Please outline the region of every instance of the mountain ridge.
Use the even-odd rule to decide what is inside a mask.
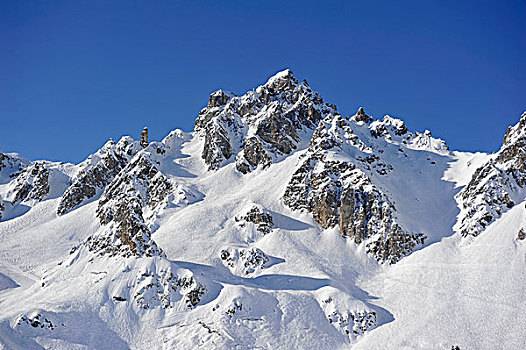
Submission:
[[[409,280],[425,281],[426,276],[411,270],[413,261],[436,261],[435,251],[448,247],[442,254],[453,262],[478,242],[497,235],[504,221],[516,235],[506,232],[508,255],[521,271],[525,265],[516,259],[526,248],[517,233],[525,225],[524,202],[526,113],[505,135],[502,149],[493,155],[451,151],[443,140],[433,137],[429,131],[411,132],[402,120],[388,116],[374,120],[361,106],[353,116],[345,116],[287,69],[242,96],[220,90],[211,93],[207,106],[199,113],[193,133],[174,130],[161,141],[141,143],[129,137],[109,142],[78,165],[42,161],[31,162],[13,154],[0,154],[0,242],[0,273],[13,283],[0,284],[0,306],[7,311],[0,321],[0,343],[8,348],[106,348],[102,338],[82,338],[81,323],[93,324],[93,331],[110,339],[114,348],[251,348],[360,348],[362,343],[371,348],[384,348],[392,339],[388,332],[409,319],[415,349],[434,343],[426,332],[416,335],[419,325],[400,308],[402,296],[426,302],[398,287],[397,294],[383,288],[378,276],[408,272]],[[488,349],[495,344],[482,336],[478,341],[435,322],[443,347],[461,344]],[[518,294],[526,284],[505,286]],[[517,334],[510,344],[524,344],[524,338]],[[431,318],[439,311],[434,306],[425,317]],[[494,316],[505,312],[490,306]],[[491,266],[479,265],[494,275]],[[373,334],[385,334],[374,341]],[[401,347],[404,339],[395,339]]]

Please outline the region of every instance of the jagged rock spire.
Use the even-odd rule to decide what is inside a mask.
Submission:
[[[366,114],[363,107],[359,107],[359,108],[355,116],[354,115],[354,120],[358,122],[362,121],[363,122],[368,123],[372,121],[373,119],[372,117]]]
[[[149,143],[148,140],[148,128],[145,126],[142,131],[140,135],[140,145],[144,148],[146,148],[147,147]]]

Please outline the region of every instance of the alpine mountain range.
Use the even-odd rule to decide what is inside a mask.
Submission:
[[[454,151],[428,131],[412,131],[399,119],[387,115],[378,120],[361,107],[354,115],[342,112],[286,69],[243,96],[221,90],[212,93],[197,117],[193,132],[172,131],[161,141],[148,141],[146,129],[138,140],[128,136],[109,141],[80,164],[46,161],[30,161],[15,153],[0,153],[0,349],[452,349],[526,349],[526,111],[506,133],[501,149],[494,153]]]

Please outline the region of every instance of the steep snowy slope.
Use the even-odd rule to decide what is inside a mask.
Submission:
[[[526,299],[526,241],[517,239],[518,232],[526,227],[526,202],[521,202],[488,227],[479,237],[465,239],[456,235],[413,254],[391,268],[359,284],[370,293],[379,297],[377,304],[391,311],[396,320],[377,328],[363,338],[358,344],[357,349],[449,349],[454,345],[464,349],[523,349],[526,345]]]
[[[526,226],[524,200],[523,119],[507,133],[504,148],[495,155],[450,152],[445,142],[427,132],[411,132],[401,120],[388,116],[376,121],[361,108],[352,117],[342,115],[288,69],[275,75],[266,83],[240,97],[221,90],[213,93],[196,121],[195,131],[189,134],[176,129],[160,142],[138,142],[127,136],[116,142],[110,141],[79,165],[27,161],[16,155],[4,155],[0,199],[4,215],[0,224],[0,348],[12,349],[214,349],[276,349],[401,348],[442,349],[457,345],[467,349],[520,348],[524,345],[524,243],[518,232]],[[478,211],[477,198],[492,198],[495,188],[510,193],[514,205],[501,212],[475,236],[462,236],[462,229],[472,216],[465,203]],[[499,173],[515,180],[512,187],[479,175],[496,163]]]

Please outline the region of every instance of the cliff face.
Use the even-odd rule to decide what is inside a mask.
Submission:
[[[361,110],[350,121],[337,114],[321,121],[312,138],[302,164],[292,177],[283,196],[284,203],[294,210],[304,209],[312,213],[315,220],[325,229],[338,225],[340,233],[344,236],[352,238],[356,244],[365,243],[366,252],[372,254],[377,261],[395,263],[408,254],[417,246],[423,244],[425,236],[420,233],[409,233],[398,224],[396,218],[396,209],[386,194],[374,185],[367,173],[371,172],[370,164],[382,164],[375,168],[377,173],[386,176],[392,167],[380,161],[380,157],[373,154],[367,157],[351,157],[352,152],[373,151],[372,147],[366,145],[354,132],[351,126],[357,121],[370,121]],[[384,135],[377,130],[386,130],[385,125],[378,125],[371,128],[371,133],[374,138]],[[396,128],[394,133],[408,133],[402,123],[403,128]]]
[[[123,137],[117,144],[112,140],[108,141],[99,151],[92,155],[78,166],[79,170],[72,180],[71,185],[67,188],[62,197],[57,210],[57,215],[62,215],[95,196],[101,192],[115,177],[126,165],[139,149],[138,142],[134,141],[131,137]]]
[[[502,147],[489,161],[477,169],[468,185],[457,195],[457,200],[462,210],[459,218],[458,228],[463,236],[476,236],[505,212],[521,201],[526,193],[525,187],[526,181],[526,113],[523,113],[518,124],[510,126],[505,135]]]

